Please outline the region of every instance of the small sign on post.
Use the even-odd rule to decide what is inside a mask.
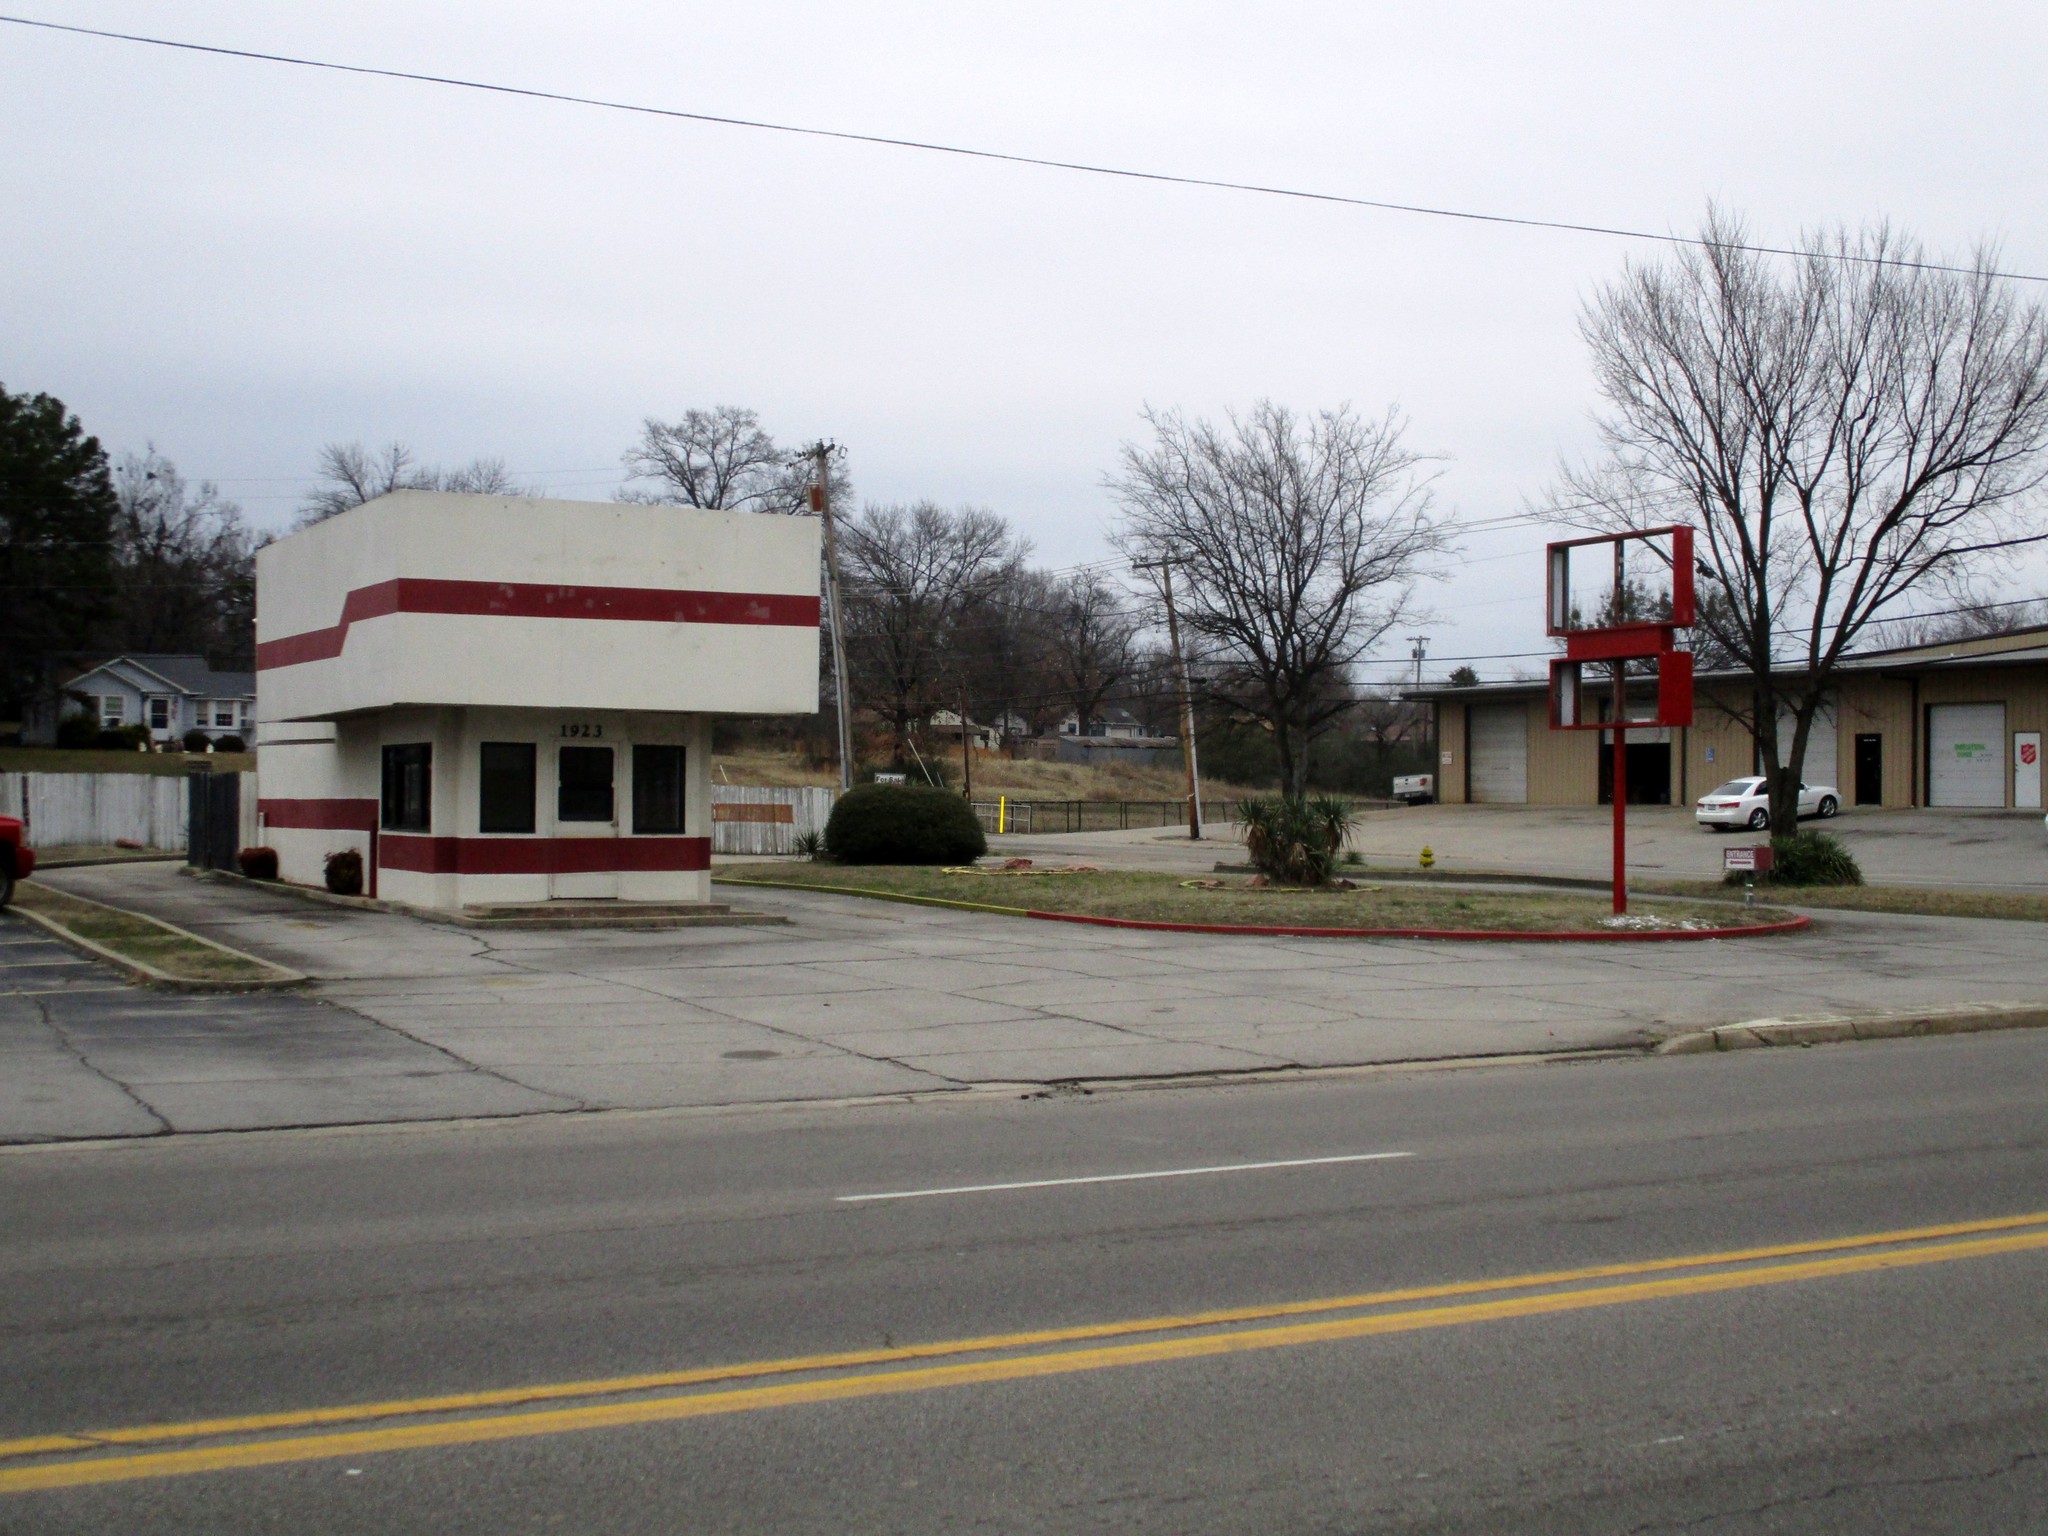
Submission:
[[[1773,849],[1766,845],[1729,847],[1724,849],[1724,871],[1737,872],[1755,874],[1769,874],[1773,866]]]

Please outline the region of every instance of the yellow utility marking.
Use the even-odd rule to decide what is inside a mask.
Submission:
[[[2030,1214],[1643,1261],[1623,1262],[1476,1281],[1453,1282],[1331,1297],[865,1350],[845,1351],[710,1367],[377,1402],[0,1441],[0,1458],[96,1448],[537,1403],[867,1365],[885,1364],[1247,1322],[1361,1308],[1792,1257],[1985,1233],[2048,1224],[2048,1211]]]
[[[1515,1297],[1236,1331],[626,1402],[122,1456],[83,1458],[0,1470],[0,1494],[611,1428],[812,1403],[1023,1379],[1341,1340],[1873,1272],[2048,1248],[2048,1230],[1926,1244],[1924,1237],[2043,1224],[2045,1214],[1742,1251],[1748,1257],[1811,1253],[1923,1239],[1922,1246]],[[939,1354],[1226,1321],[1545,1283],[1545,1277],[1524,1277],[1518,1282],[1479,1282],[1277,1307],[1007,1336],[895,1351],[873,1351],[653,1377],[617,1378],[605,1390],[632,1390],[626,1383],[703,1381]],[[217,1420],[88,1436],[51,1436],[5,1443],[12,1455],[122,1443],[113,1437],[219,1434],[289,1423],[308,1424],[367,1413],[359,1408]],[[567,1386],[414,1400],[407,1411],[415,1414],[567,1393]],[[1731,1262],[1733,1253],[1559,1272],[1547,1279],[1604,1277]],[[370,1405],[395,1414],[395,1405]]]

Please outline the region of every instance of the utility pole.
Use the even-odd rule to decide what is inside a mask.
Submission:
[[[835,444],[822,440],[806,452],[816,461],[816,479],[809,489],[810,506],[821,518],[826,570],[826,597],[832,647],[837,723],[839,774],[842,792],[852,787],[853,763],[851,728],[851,705],[839,588],[839,572],[829,479],[830,458],[837,450]]]
[[[972,775],[968,712],[968,696],[964,683],[960,691],[959,719],[963,765],[963,797],[972,803]]]
[[[1412,641],[1411,658],[1414,663],[1414,686],[1418,691],[1423,685],[1423,665],[1428,637],[1424,635],[1412,635],[1408,637]]]
[[[1168,623],[1170,646],[1178,683],[1185,765],[1187,774],[1189,813],[1189,835],[1192,840],[1201,840],[1203,835],[1195,730],[1191,686],[1179,635],[1171,581],[1171,562],[1165,559],[1148,562],[1135,562],[1136,569],[1158,569],[1162,579],[1162,591]]]

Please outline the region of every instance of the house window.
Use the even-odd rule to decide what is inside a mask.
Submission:
[[[220,702],[215,705],[212,714],[214,727],[233,727],[236,722],[236,710],[232,702]]]
[[[637,834],[681,834],[684,828],[686,748],[670,745],[636,745],[633,749],[633,832]]]
[[[614,820],[614,754],[609,747],[564,746],[558,752],[558,820],[564,822],[610,822]]]
[[[431,744],[420,743],[384,746],[382,756],[382,828],[388,831],[428,832],[431,819]]]
[[[125,717],[125,700],[119,695],[106,695],[99,698],[101,723],[104,728],[118,728],[123,724]]]
[[[486,742],[481,745],[479,819],[480,833],[532,833],[536,830],[537,748],[533,743]]]
[[[171,726],[171,702],[168,698],[156,697],[148,700],[148,715],[150,728],[154,731],[167,731]]]

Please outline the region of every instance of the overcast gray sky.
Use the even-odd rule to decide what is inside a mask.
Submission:
[[[152,440],[192,478],[214,478],[264,527],[287,524],[324,441],[405,439],[431,462],[494,455],[552,494],[605,500],[641,418],[724,401],[752,405],[779,439],[838,438],[862,497],[977,502],[1007,515],[1054,566],[1103,558],[1111,505],[1100,483],[1146,403],[1211,415],[1265,396],[1296,406],[1403,407],[1415,446],[1443,454],[1440,502],[1466,521],[1513,513],[1587,443],[1591,395],[1574,318],[1592,286],[1651,249],[1623,241],[1157,185],[620,114],[0,27],[0,383],[60,395],[116,453]],[[2048,272],[2039,82],[2048,75],[2048,28],[2039,5],[1813,4],[817,4],[533,3],[12,0],[36,18],[674,107],[1440,206],[1660,231],[1689,230],[1715,198],[1776,244],[1817,223],[1890,217],[1941,252],[1996,238],[2009,270]],[[1434,602],[1433,658],[1537,650],[1540,530],[1477,532]]]

